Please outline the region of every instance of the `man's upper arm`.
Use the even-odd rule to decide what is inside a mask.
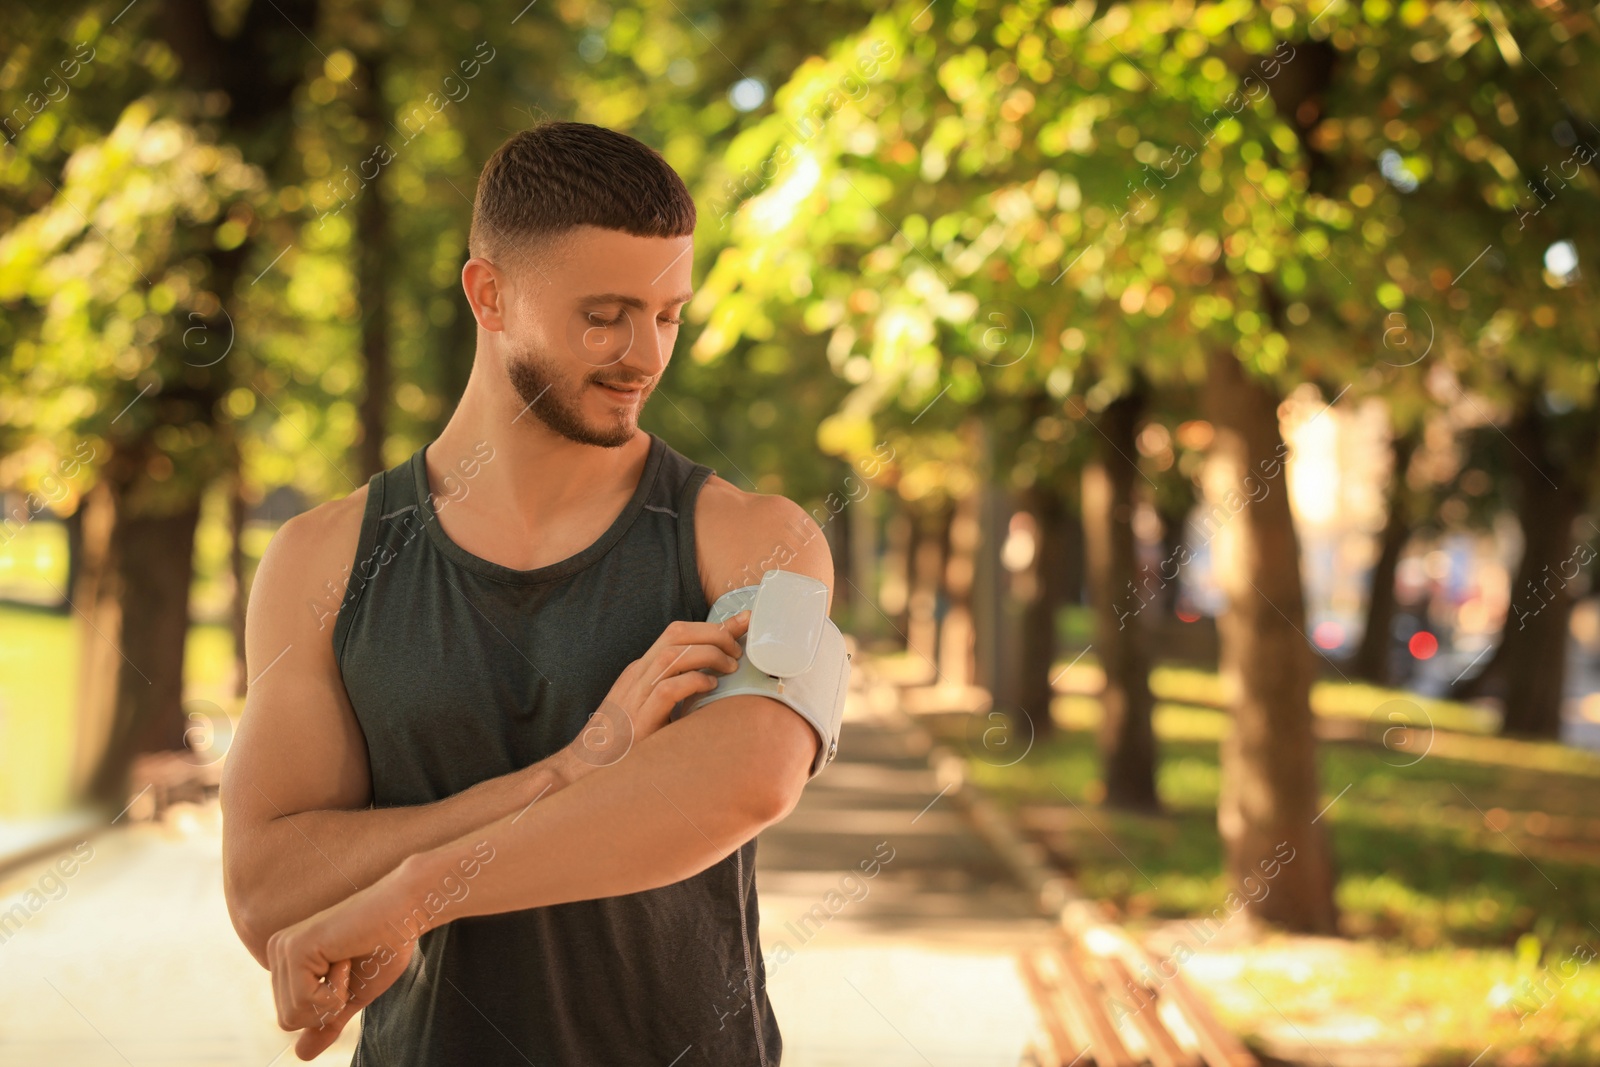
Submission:
[[[332,634],[348,571],[356,554],[365,490],[291,520],[278,531],[264,555],[250,593],[246,625],[246,649],[249,683],[242,721],[226,761],[221,793],[224,815],[225,874],[229,882],[259,856],[256,833],[274,818],[311,810],[365,808],[372,800],[365,739],[352,711],[335,661]]]
[[[745,493],[715,475],[704,484],[696,509],[696,556],[708,605],[730,590],[760,583],[766,570],[777,569],[806,575],[822,581],[828,588],[828,602],[831,607],[834,579],[832,553],[818,524],[798,505],[783,496]],[[813,726],[785,704],[766,696],[739,695],[720,700],[693,713],[699,715],[721,708],[719,714],[756,716],[765,721],[762,737],[771,739],[762,754],[779,785],[780,801],[785,812],[799,797],[823,743]]]

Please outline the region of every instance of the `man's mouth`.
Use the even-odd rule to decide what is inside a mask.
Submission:
[[[595,384],[617,399],[631,401],[641,395],[645,383],[631,383],[633,384],[596,382]]]

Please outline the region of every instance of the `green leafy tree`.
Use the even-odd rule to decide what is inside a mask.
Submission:
[[[273,213],[269,173],[281,161],[290,127],[281,114],[298,80],[281,62],[306,47],[293,18],[309,22],[316,8],[294,3],[270,16],[254,8],[223,37],[205,5],[175,3],[127,15],[91,13],[70,24],[65,45],[92,53],[80,89],[33,119],[8,150],[8,182],[27,204],[0,240],[0,302],[31,305],[4,371],[16,388],[15,415],[21,434],[62,456],[86,454],[93,482],[80,505],[81,563],[69,599],[83,623],[77,780],[80,791],[109,807],[125,803],[127,770],[135,752],[183,745],[182,673],[194,539],[202,492],[235,455],[238,443],[225,414],[245,309],[245,270],[262,217]],[[50,57],[42,43],[30,43],[22,57],[30,80]]]
[[[1313,822],[1318,802],[1308,699],[1312,660],[1296,618],[1303,618],[1297,554],[1284,491],[1274,392],[1261,378],[1288,370],[1288,341],[1273,328],[1260,278],[1289,257],[1298,269],[1320,249],[1251,190],[1251,179],[1286,192],[1290,178],[1262,161],[1270,136],[1296,144],[1266,113],[1253,139],[1230,108],[1197,134],[1189,122],[1224,108],[1241,78],[1221,55],[1272,63],[1280,37],[1247,6],[1192,9],[1121,4],[1096,20],[1093,7],[925,10],[908,5],[886,15],[779,93],[789,120],[822,102],[855,57],[875,45],[886,51],[889,75],[859,111],[828,124],[769,189],[745,204],[736,223],[737,244],[720,258],[707,283],[710,322],[702,343],[714,348],[782,306],[809,328],[846,332],[873,370],[859,388],[856,440],[871,439],[870,419],[879,410],[915,411],[939,396],[960,404],[988,395],[998,403],[1044,392],[1060,401],[1080,391],[1089,412],[1113,411],[1140,375],[1156,384],[1205,381],[1226,492],[1266,483],[1273,490],[1230,520],[1235,559],[1229,618],[1224,622],[1225,668],[1237,681],[1236,729],[1227,744],[1228,780],[1249,784],[1225,791],[1221,816],[1232,867],[1240,876],[1294,848],[1264,915],[1304,929],[1332,929],[1332,882],[1326,846]],[[984,311],[992,308],[1035,331],[1029,357],[1002,365],[986,356]],[[776,140],[778,119],[766,139],[735,146],[757,160]],[[1163,161],[1172,177],[1146,177]]]
[[[1600,56],[1600,29],[1593,12],[1564,6],[1421,4],[1375,6],[1338,32],[1343,74],[1309,124],[1306,141],[1322,164],[1318,179],[1350,219],[1327,253],[1366,283],[1365,291],[1316,302],[1316,312],[1364,343],[1343,349],[1347,355],[1377,351],[1365,367],[1330,355],[1329,370],[1364,391],[1397,394],[1399,414],[1410,426],[1417,400],[1461,411],[1462,421],[1492,428],[1501,445],[1524,543],[1499,648],[1472,688],[1492,679],[1503,693],[1505,733],[1559,737],[1570,617],[1595,532],[1586,514],[1595,498],[1600,442],[1600,410],[1597,406],[1600,340],[1594,308],[1594,268],[1600,249],[1591,225],[1600,196],[1600,93],[1588,72]]]

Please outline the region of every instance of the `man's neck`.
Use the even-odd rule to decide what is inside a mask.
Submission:
[[[593,527],[602,515],[614,516],[635,488],[649,453],[649,435],[640,429],[627,444],[614,448],[577,443],[546,427],[507,382],[491,383],[485,380],[484,360],[478,359],[458,407],[425,455],[430,487],[436,495],[456,498],[450,506],[458,523],[491,516],[495,526],[522,544],[541,542],[560,529]],[[468,478],[460,464],[486,455],[493,455]]]

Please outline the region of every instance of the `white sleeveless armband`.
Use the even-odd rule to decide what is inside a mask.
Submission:
[[[682,701],[670,716],[674,720],[712,701],[736,695],[759,695],[778,700],[794,710],[813,727],[822,742],[809,776],[813,777],[836,756],[851,661],[843,634],[827,616],[828,587],[820,580],[794,572],[769,569],[760,584],[734,589],[717,598],[706,621],[718,622],[750,608],[750,625],[740,644],[744,651],[733,673],[716,673],[717,687]]]

